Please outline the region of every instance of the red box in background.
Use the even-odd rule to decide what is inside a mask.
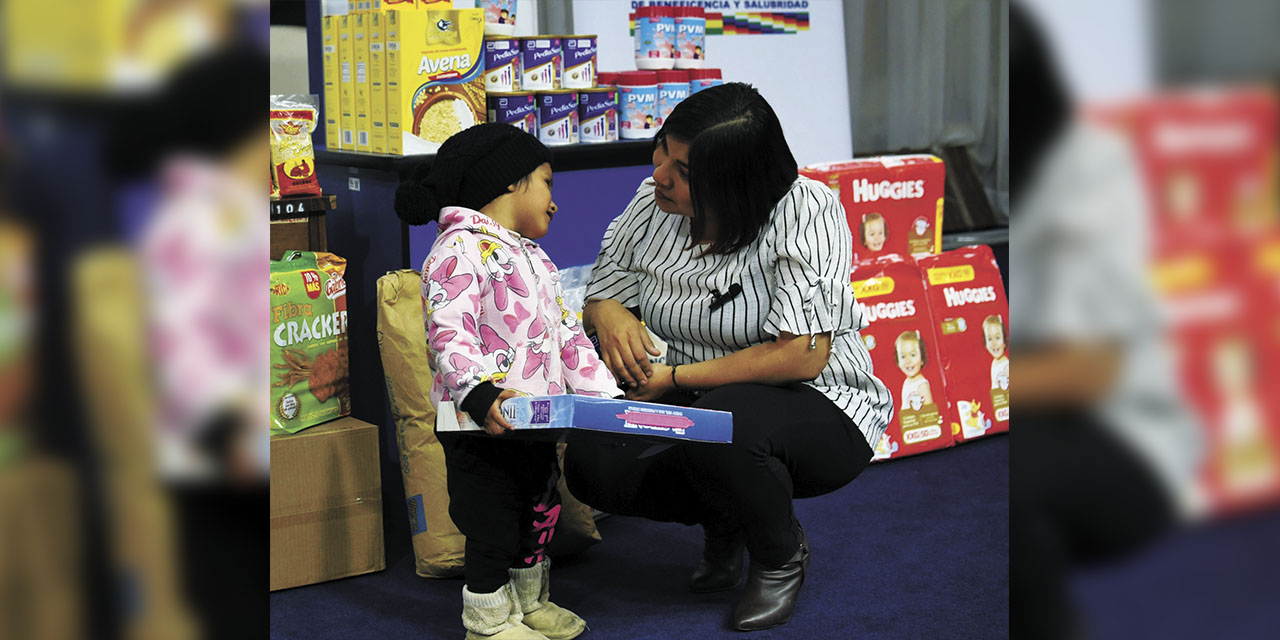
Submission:
[[[1132,137],[1148,189],[1157,241],[1173,236],[1198,235],[1207,227],[1230,231],[1248,231],[1275,224],[1280,217],[1277,205],[1277,120],[1280,116],[1280,104],[1275,93],[1261,89],[1225,89],[1181,92],[1138,101],[1126,109],[1095,109],[1102,122],[1117,125]]]
[[[887,256],[872,261],[860,263],[853,273],[853,288],[863,315],[871,324],[859,333],[871,357],[875,372],[888,388],[894,399],[895,413],[884,434],[874,448],[874,461],[901,457],[954,446],[954,441],[947,420],[948,406],[933,319],[925,293],[921,270],[914,262],[897,256]]]
[[[885,156],[831,163],[813,164],[799,170],[801,174],[824,183],[838,195],[854,238],[854,263],[892,253],[918,258],[940,252],[945,184],[945,166],[940,158],[926,154]]]
[[[1247,239],[1237,234],[1218,233],[1200,237],[1167,238],[1154,259],[1153,278],[1171,326],[1180,390],[1202,426],[1205,438],[1205,455],[1200,476],[1211,514],[1236,513],[1276,503],[1280,498],[1280,370],[1280,278],[1280,236]]]
[[[1009,430],[1009,410],[1008,304],[999,270],[990,248],[984,244],[961,248],[921,259],[919,264],[924,273],[927,295],[936,329],[946,391],[951,406],[952,434],[958,442]]]

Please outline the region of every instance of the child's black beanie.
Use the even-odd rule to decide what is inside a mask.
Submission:
[[[409,224],[416,225],[435,221],[442,206],[459,206],[478,210],[506,192],[508,187],[550,160],[549,150],[535,137],[514,126],[500,123],[487,123],[473,126],[452,136],[442,144],[429,166],[424,162],[396,190],[395,208],[400,218]]]

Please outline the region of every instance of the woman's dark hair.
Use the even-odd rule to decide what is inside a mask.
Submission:
[[[1016,2],[1009,5],[1009,62],[1010,85],[1016,87],[1010,102],[1011,109],[1015,114],[1011,121],[1009,141],[1010,159],[1009,177],[1011,197],[1016,201],[1020,193],[1027,185],[1045,155],[1057,141],[1058,137],[1070,122],[1073,107],[1070,94],[1050,51],[1049,43],[1040,27],[1024,6]]]
[[[769,220],[770,213],[790,188],[798,176],[797,165],[775,112],[754,87],[743,83],[729,83],[702,90],[679,103],[655,136],[655,146],[662,145],[669,136],[689,145],[688,159],[690,191],[694,214],[691,223],[692,243],[697,244],[710,240],[710,245],[702,254],[730,254],[753,243]],[[707,221],[714,215],[714,237],[708,238]]]

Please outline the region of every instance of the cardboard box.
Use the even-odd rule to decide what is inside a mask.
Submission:
[[[356,105],[355,110],[356,150],[365,153],[372,151],[371,138],[371,105],[369,69],[370,50],[369,45],[369,13],[357,13],[354,17],[353,40],[355,67],[354,89]]]
[[[323,117],[325,136],[325,144],[328,149],[340,149],[341,131],[341,117],[340,94],[341,66],[339,58],[340,20],[339,16],[324,16],[322,26],[322,61],[324,85],[323,96]]]
[[[384,16],[379,13],[370,13],[368,17],[369,27],[369,51],[371,149],[373,153],[386,154],[387,150],[386,66]]]
[[[339,85],[340,93],[339,97],[341,138],[338,146],[341,150],[356,151],[355,139],[356,119],[355,88],[355,52],[353,36],[353,25],[355,21],[353,16],[343,15],[339,17],[339,50],[340,72]]]
[[[378,439],[378,427],[348,416],[295,434],[274,436],[271,440],[270,511],[270,590],[277,590],[378,571],[385,569]]]
[[[732,414],[727,412],[634,401],[609,399],[571,394],[512,398],[502,402],[503,415],[518,430],[509,435],[516,435],[525,430],[535,431],[552,430],[556,433],[531,433],[530,437],[560,439],[573,430],[690,441],[727,443],[732,441]],[[482,427],[467,417],[459,424],[453,402],[442,402],[437,413],[437,431],[482,431]]]
[[[1009,308],[1000,273],[989,246],[976,244],[925,258],[918,261],[925,274],[926,290],[934,319],[947,395],[951,405],[952,436],[959,442],[1008,430],[1010,413],[1008,328]]]
[[[945,166],[940,158],[926,154],[884,156],[833,163],[814,164],[800,169],[801,174],[824,183],[837,195],[845,210],[847,220],[854,238],[854,261],[868,260],[890,253],[917,258],[940,253],[945,186]]]
[[[484,79],[483,43],[484,13],[481,9],[419,10],[412,11],[391,11],[387,31],[388,69],[388,147],[395,153],[433,153],[452,134],[485,121],[487,112]],[[400,123],[402,142],[397,150],[392,122]]]
[[[894,415],[879,442],[875,444],[873,461],[907,456],[953,446],[954,442],[947,416],[949,407],[934,321],[927,298],[921,269],[912,261],[895,255],[861,263],[853,275],[853,289],[863,315],[871,324],[859,332],[871,358],[877,375],[885,384],[896,402]]]

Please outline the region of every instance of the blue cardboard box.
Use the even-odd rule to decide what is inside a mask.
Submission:
[[[564,395],[519,397],[506,400],[502,405],[503,416],[517,429],[511,436],[525,430],[541,432],[546,435],[555,435],[557,440],[573,431],[640,436],[668,440],[725,443],[732,442],[732,414],[728,412],[652,403],[568,394]],[[462,422],[458,421],[453,403],[443,401],[437,412],[437,431],[484,431],[464,414]],[[547,429],[559,432],[548,434]]]

